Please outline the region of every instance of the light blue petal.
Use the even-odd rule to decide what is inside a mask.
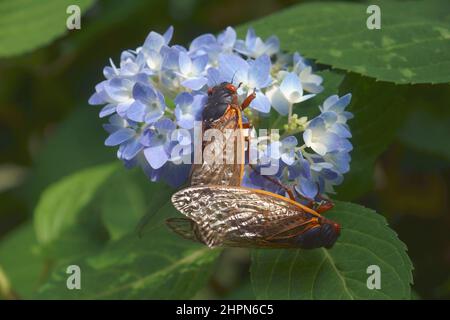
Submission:
[[[88,103],[91,105],[100,105],[105,103],[106,102],[103,98],[101,94],[96,92],[89,98]]]
[[[116,114],[115,114],[108,118],[110,124],[117,126],[122,128],[126,126],[126,122],[123,118]]]
[[[167,118],[163,118],[161,119],[155,123],[155,127],[158,131],[167,132],[174,130],[176,127],[175,123],[171,120]]]
[[[163,61],[162,63],[163,69],[168,70],[178,70],[179,64],[179,60],[178,55],[179,57],[180,52],[186,52],[184,51],[180,51],[173,47],[164,47],[161,49],[161,53],[163,57]]]
[[[298,142],[296,137],[294,136],[289,136],[285,138],[281,141],[281,142],[284,148],[285,147],[292,148],[296,146],[297,146]]]
[[[325,122],[320,116],[313,119],[308,123],[307,127],[308,129],[317,130],[325,130]]]
[[[116,112],[116,105],[112,104],[107,104],[107,105],[103,107],[99,114],[99,117],[102,118],[110,115]]]
[[[192,78],[182,81],[181,83],[183,86],[188,88],[192,90],[199,90],[204,86],[206,85],[208,81],[206,77],[200,77],[196,78]]]
[[[338,152],[336,153],[331,153],[327,159],[332,162],[337,170],[342,174],[347,173],[350,169],[350,165],[351,158],[349,154],[350,153],[342,152]]]
[[[184,106],[191,105],[194,99],[192,95],[193,94],[191,94],[187,92],[183,92],[179,94],[178,94],[174,100],[174,102],[176,105],[177,106]]]
[[[136,138],[128,141],[123,145],[122,154],[121,158],[125,159],[126,160],[130,160],[134,158],[143,148],[143,147]]]
[[[330,125],[334,124],[337,121],[338,117],[336,113],[332,111],[327,111],[323,113],[319,116],[329,125]]]
[[[150,104],[155,101],[157,97],[155,91],[150,85],[146,85],[141,83],[136,83],[133,88],[133,95],[134,99],[139,101],[143,104],[147,105]]]
[[[204,34],[199,36],[193,40],[189,47],[189,51],[192,52],[215,44],[216,43],[216,39],[214,35],[210,34]]]
[[[236,84],[242,81],[245,82],[247,81],[247,77],[249,66],[247,62],[239,56],[230,54],[221,54],[219,57],[219,70],[223,79],[229,82],[233,79]]]
[[[222,81],[221,75],[218,69],[214,68],[208,68],[207,73],[207,77],[208,81],[207,83],[208,87],[213,87],[221,83]]]
[[[316,196],[318,192],[318,185],[314,181],[301,177],[300,176],[297,180],[297,185],[296,183],[295,188],[300,194],[309,199],[314,199]]]
[[[218,37],[218,42],[225,48],[231,48],[234,46],[236,39],[236,31],[231,27],[227,27],[225,31],[221,34]]]
[[[353,147],[349,140],[345,139],[339,139],[336,149],[333,150],[337,150],[345,152],[350,152],[353,148]]]
[[[321,85],[309,82],[303,82],[302,85],[304,90],[311,93],[317,94],[323,91],[324,88]]]
[[[116,110],[117,114],[124,118],[125,118],[128,111],[128,110],[134,101],[130,100],[130,101],[122,103],[118,103],[116,107]]]
[[[267,97],[266,95],[265,95],[261,92],[256,92],[256,96],[254,100],[251,103],[249,107],[263,113],[267,113],[270,112],[271,105],[270,101]]]
[[[302,97],[303,93],[303,89],[299,78],[296,74],[291,72],[286,75],[281,83],[280,88],[281,91],[289,102],[292,103],[296,103],[300,101]]]
[[[270,59],[268,55],[262,55],[255,60],[251,65],[248,75],[248,85],[252,86],[255,88],[264,88],[269,84],[271,63]]]
[[[115,76],[117,75],[116,70],[113,68],[109,66],[106,66],[103,70],[103,74],[106,79],[110,79]]]
[[[135,136],[135,131],[131,129],[127,128],[123,128],[118,130],[110,135],[105,141],[105,145],[108,146],[115,146],[120,144],[130,139]]]
[[[161,35],[157,33],[152,31],[147,37],[145,41],[144,42],[143,47],[147,50],[153,50],[159,52],[161,48],[164,44],[166,44],[165,38]]]
[[[147,124],[151,124],[157,121],[158,120],[163,116],[164,112],[160,109],[155,108],[147,112],[144,118],[145,123]]]
[[[321,141],[326,147],[327,148],[327,152],[332,152],[340,149],[340,147],[345,139],[341,139],[338,135],[331,132],[327,132],[323,137],[323,141]]]
[[[279,114],[284,116],[288,115],[290,104],[281,91],[281,90],[278,89],[274,91],[274,92],[271,96],[271,102],[272,106]]]
[[[333,96],[330,96],[324,101],[323,106],[324,111],[328,111],[339,99],[340,98],[336,95],[331,95]]]
[[[162,142],[158,139],[157,138],[157,134],[154,130],[150,130],[150,129],[144,131],[139,140],[142,145],[146,147],[149,147],[161,144]]]
[[[180,52],[179,55],[179,64],[180,72],[185,75],[187,75],[191,73],[192,66],[192,62],[190,57],[186,53],[182,52]]]
[[[324,179],[332,181],[338,179],[339,175],[339,173],[334,170],[330,169],[324,169],[321,173],[321,174]]]
[[[349,93],[339,98],[339,100],[334,104],[333,109],[337,112],[343,112],[346,106],[350,103],[352,95],[350,94],[352,93]]]
[[[208,62],[208,55],[206,54],[202,55],[201,55],[194,58],[192,62],[192,70],[194,74],[198,75],[202,73],[203,73],[204,70]]]
[[[279,51],[280,45],[280,43],[278,37],[274,36],[272,36],[268,38],[265,44],[266,48],[266,49],[265,53],[270,56],[271,56]]]
[[[286,164],[288,165],[292,165],[295,161],[295,152],[296,151],[292,150],[291,151],[283,153],[281,156],[281,160]]]
[[[145,148],[144,151],[145,158],[153,169],[158,169],[160,168],[168,161],[169,157],[163,145],[158,146]]]
[[[243,40],[241,40],[237,39],[233,49],[239,53],[246,55],[250,53],[249,52],[245,43]]]
[[[145,105],[139,101],[135,101],[135,102],[131,104],[126,113],[127,118],[134,121],[139,122],[143,122],[146,114],[147,109],[146,105]]]
[[[257,37],[256,36],[255,30],[253,28],[249,28],[247,32],[245,42],[248,47],[252,47],[253,46],[255,42]]]
[[[351,138],[352,135],[350,131],[347,126],[343,125],[339,123],[335,123],[331,128],[330,131],[334,132],[335,133],[342,138]]]
[[[133,84],[131,80],[118,78],[113,78],[106,83],[104,87],[106,94],[114,101],[124,101],[129,99],[129,93],[131,89]]]
[[[345,111],[342,113],[347,119],[347,120],[352,119],[354,116],[351,112]]]
[[[185,114],[177,113],[176,118],[177,116],[177,124],[182,128],[187,129],[191,129],[193,128],[195,119],[193,115],[189,114]]]
[[[170,26],[163,35],[164,41],[165,39],[165,44],[169,44],[169,43],[172,38],[174,29],[173,26]]]

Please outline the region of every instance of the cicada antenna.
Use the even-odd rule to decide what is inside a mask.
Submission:
[[[232,85],[234,81],[234,78],[238,70],[236,70],[233,75],[231,81]]]

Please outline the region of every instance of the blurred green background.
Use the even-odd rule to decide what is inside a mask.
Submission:
[[[175,27],[173,42],[185,45],[197,35],[207,32],[217,33],[229,25],[234,26],[271,13],[299,2],[291,0],[230,0],[208,1],[204,0],[134,1],[109,0],[96,2],[83,16],[81,30],[70,31],[50,44],[20,56],[0,59],[0,243],[13,229],[31,219],[32,211],[43,189],[56,180],[79,169],[114,160],[115,150],[102,146],[106,135],[101,126],[102,121],[97,118],[98,108],[88,106],[87,101],[97,83],[103,79],[102,70],[110,57],[117,61],[122,50],[139,46],[151,29],[162,33],[170,24]],[[450,94],[448,85],[426,86],[417,102],[426,108],[411,111],[393,143],[377,162],[374,177],[374,187],[371,192],[353,201],[384,213],[402,241],[406,243],[415,268],[413,289],[421,299],[450,298],[450,231],[449,196],[450,122],[449,112]],[[240,270],[244,270],[248,260],[246,253],[240,254],[238,249],[222,256],[221,262],[229,272],[222,272],[213,277],[209,288],[200,297],[227,297],[240,279]],[[420,141],[430,145],[429,149],[416,147]]]

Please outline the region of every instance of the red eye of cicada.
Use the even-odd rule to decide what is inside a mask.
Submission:
[[[234,93],[236,93],[237,89],[236,88],[233,84],[230,83],[226,85],[225,88],[231,92]]]

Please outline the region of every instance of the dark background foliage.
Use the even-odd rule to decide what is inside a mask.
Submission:
[[[292,0],[243,0],[129,1],[110,0],[96,2],[82,18],[82,30],[70,32],[48,45],[18,56],[0,59],[0,243],[18,227],[27,225],[42,191],[51,183],[79,169],[114,160],[114,150],[102,146],[105,135],[101,128],[101,120],[97,119],[97,109],[86,105],[96,83],[103,79],[101,70],[111,56],[116,62],[122,49],[138,47],[151,29],[162,33],[169,25],[175,26],[174,43],[186,44],[197,35],[207,32],[217,33],[229,25],[235,26],[269,14],[296,3]],[[450,298],[450,261],[449,166],[450,90],[448,84],[421,84],[401,94],[409,98],[405,107],[400,110],[403,116],[378,125],[376,129],[381,135],[392,120],[401,124],[395,131],[395,139],[375,162],[375,169],[367,192],[355,195],[346,189],[341,192],[341,198],[351,197],[353,202],[364,205],[384,214],[399,237],[408,247],[408,253],[414,265],[414,291],[416,296],[423,299]],[[222,254],[216,267],[220,272],[214,272],[206,288],[199,293],[198,297],[208,298],[249,297],[248,272],[249,257],[246,250],[230,250]],[[392,96],[404,88],[394,87],[386,89],[382,84],[373,82],[381,91],[389,90]],[[371,103],[370,98],[379,94],[375,91],[359,98]],[[351,78],[345,80],[342,86],[350,84]],[[40,270],[40,277],[45,277],[45,270]]]

